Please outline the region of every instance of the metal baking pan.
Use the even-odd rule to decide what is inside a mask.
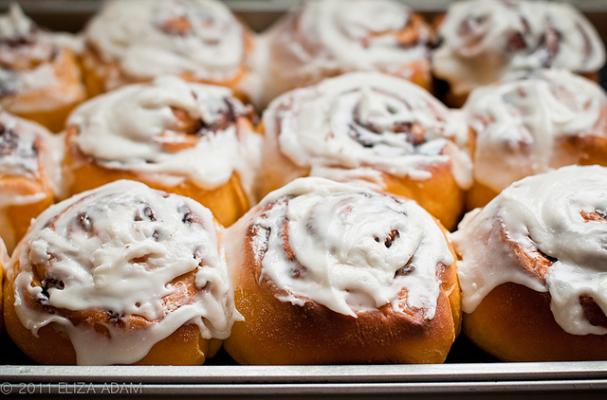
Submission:
[[[607,399],[607,361],[585,362],[504,363],[479,350],[464,337],[458,338],[445,364],[431,365],[238,366],[223,352],[203,366],[189,367],[154,366],[122,366],[100,367],[66,366],[34,366],[6,337],[0,336],[0,398],[20,397],[55,398],[60,394],[84,398],[113,395],[119,398],[145,397],[160,398],[175,396],[186,398],[262,398],[279,396],[283,398],[384,398],[409,396],[418,399],[444,398],[449,395],[470,399],[510,397],[514,395],[537,398],[555,399],[577,397]],[[55,30],[78,31],[98,8],[101,0],[22,0],[18,1],[28,14],[42,25]],[[225,0],[230,7],[255,30],[263,30],[298,0]],[[585,12],[607,43],[607,0],[578,0],[570,1]],[[450,0],[406,0],[407,4],[425,15],[434,15],[444,10]],[[0,0],[0,11],[4,11],[12,0]],[[603,86],[607,87],[607,68],[601,74]]]

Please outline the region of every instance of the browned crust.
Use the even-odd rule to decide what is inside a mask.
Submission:
[[[81,79],[81,74],[78,57],[71,49],[61,49],[59,54],[51,63],[58,81],[58,86],[53,85],[41,87],[35,90],[13,94],[0,98],[0,102],[5,109],[20,116],[37,122],[46,127],[53,132],[58,132],[62,130],[66,119],[72,109],[85,99],[85,88]],[[40,99],[47,99],[44,107],[38,107],[34,104],[41,103]]]
[[[450,164],[441,164],[425,168],[431,175],[430,179],[420,180],[413,179],[407,176],[401,177],[380,172],[384,183],[383,192],[400,196],[414,200],[436,218],[449,230],[454,229],[464,211],[465,205],[465,192],[458,184],[453,174]],[[310,169],[297,166],[280,151],[277,140],[271,140],[265,135],[264,151],[261,175],[261,187],[257,197],[261,198],[270,192],[281,187],[297,177],[304,177],[309,175]]]
[[[39,193],[43,195],[38,201],[26,204],[17,204],[7,205],[4,210],[0,210],[5,213],[5,223],[0,228],[0,234],[4,240],[9,254],[10,254],[18,242],[25,234],[30,224],[31,220],[37,216],[44,210],[54,202],[54,195],[49,175],[50,172],[45,169],[45,165],[40,159],[53,149],[46,148],[47,144],[39,137],[35,141],[37,152],[36,156],[38,168],[34,173],[26,175],[4,175],[0,174],[0,192],[17,196],[23,196],[34,195]],[[19,131],[15,133],[19,136]]]
[[[607,107],[603,107],[598,121],[591,132],[586,132],[573,136],[569,136],[559,140],[555,144],[554,153],[556,157],[568,160],[574,159],[576,165],[596,165],[607,166]],[[466,209],[471,210],[479,207],[483,207],[500,193],[475,180],[472,187],[466,193]],[[470,142],[470,151],[474,162],[476,143],[478,133],[471,129]],[[570,164],[560,164],[554,167],[569,165]]]
[[[118,63],[110,61],[104,61],[99,53],[98,49],[92,44],[87,41],[82,57],[82,67],[86,89],[89,97],[92,97],[116,88],[110,86],[112,82],[116,82],[120,86],[133,83],[146,82],[140,78],[131,76],[122,71]],[[184,72],[178,75],[183,79],[192,82],[222,86],[230,88],[238,98],[244,101],[248,101],[248,95],[241,90],[239,86],[243,79],[250,73],[247,63],[241,65],[233,77],[223,80],[202,80],[198,79],[190,73]],[[245,29],[244,32],[245,60],[251,57],[255,44],[255,38],[253,33]]]
[[[225,343],[227,351],[237,362],[245,364],[328,364],[351,363],[436,363],[443,362],[459,331],[460,317],[460,294],[454,265],[439,274],[442,280],[435,317],[429,321],[392,311],[388,306],[374,312],[362,312],[355,318],[334,312],[319,304],[308,301],[301,307],[277,299],[272,285],[258,283],[256,271],[260,268],[253,255],[250,243],[252,233],[250,229],[247,237],[231,238],[240,244],[232,250],[242,252],[243,265],[229,265],[234,281],[236,307],[245,318],[245,322],[238,322],[234,325],[231,336]],[[241,257],[228,257],[229,263]]]
[[[237,172],[223,185],[213,189],[203,188],[191,179],[185,179],[176,186],[170,186],[128,170],[108,169],[98,164],[90,157],[85,156],[78,148],[74,141],[77,131],[74,127],[68,127],[66,134],[66,150],[63,162],[63,167],[68,187],[67,192],[71,195],[95,188],[120,179],[128,179],[141,182],[153,188],[189,197],[199,202],[211,210],[219,222],[226,227],[233,223],[248,210],[250,204]]]
[[[556,322],[551,311],[549,295],[541,293],[514,283],[507,283],[496,288],[486,296],[473,313],[464,315],[464,332],[473,342],[486,351],[505,361],[542,361],[607,360],[607,335],[572,335],[565,332]]]
[[[15,311],[15,289],[13,280],[7,280],[4,284],[4,319],[7,331],[15,344],[34,361],[44,364],[60,364],[71,365],[76,364],[76,354],[70,339],[58,324],[53,323],[40,329],[37,336],[23,326]],[[147,355],[135,364],[144,365],[195,365],[202,364],[206,358],[213,356],[221,346],[221,341],[203,339],[197,326],[190,324],[181,327],[168,337],[155,344]],[[30,307],[42,312],[47,312],[67,318],[76,326],[87,326],[103,335],[108,335],[107,325],[112,324],[118,328],[134,332],[151,327],[156,321],[151,321],[139,316],[112,317],[106,310],[95,310],[73,311],[49,307],[39,303],[34,299],[27,297],[23,301]],[[191,272],[176,278],[172,283],[178,290],[163,299],[168,311],[188,303],[200,291],[195,285],[195,273]],[[34,277],[32,284],[39,286],[44,279],[48,278],[44,266],[35,265],[33,269]],[[19,263],[16,261],[12,268],[12,276],[16,277],[20,270]],[[22,251],[28,248],[20,247]],[[14,260],[19,260],[17,255]]]

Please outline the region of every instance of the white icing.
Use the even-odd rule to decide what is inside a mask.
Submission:
[[[373,310],[388,304],[398,313],[404,308],[402,294],[406,292],[406,305],[409,310],[421,310],[426,320],[434,317],[440,286],[438,275],[439,263],[449,267],[454,261],[444,234],[431,216],[414,202],[378,193],[357,185],[347,185],[320,178],[301,178],[270,194],[252,211],[228,231],[228,235],[253,225],[256,233],[249,245],[261,266],[260,280],[268,279],[285,292],[277,293],[277,299],[300,306],[310,299],[338,313],[355,317],[358,312]],[[290,260],[283,247],[285,234],[297,261]],[[389,246],[384,243],[392,230],[399,231]],[[403,274],[396,273],[403,267],[412,267],[410,272]],[[297,278],[292,271],[300,271]],[[260,212],[272,204],[269,210]]]
[[[452,235],[463,260],[457,265],[463,296],[463,310],[467,313],[473,312],[487,294],[500,285],[509,282],[520,284],[539,292],[549,292],[551,299],[551,309],[557,323],[568,333],[578,335],[595,334],[600,335],[607,334],[607,328],[591,325],[585,317],[579,298],[582,294],[591,296],[603,312],[607,314],[607,251],[604,244],[607,233],[607,223],[603,221],[585,221],[580,212],[604,212],[607,195],[607,168],[595,166],[589,167],[570,166],[515,182],[485,207],[469,213],[459,225],[459,230]],[[544,282],[524,270],[503,237],[504,233],[531,258],[538,258],[537,250],[557,260],[548,269]]]
[[[15,252],[12,263],[19,262],[20,268],[15,279],[15,308],[21,323],[35,335],[40,328],[53,323],[68,334],[73,343],[79,365],[131,364],[143,358],[155,344],[172,334],[183,325],[193,324],[199,327],[202,338],[224,339],[229,336],[233,322],[240,317],[233,304],[233,294],[216,225],[210,212],[198,203],[185,197],[165,194],[133,181],[118,181],[76,196],[51,207],[40,216]],[[74,311],[108,310],[119,316],[139,316],[153,322],[151,327],[128,329],[107,323],[108,337],[84,323],[77,325],[59,313],[54,314],[30,306],[23,300],[26,293],[29,298],[44,300],[48,306]],[[191,272],[195,273],[198,292],[182,304],[176,303],[164,304],[164,298],[180,289],[170,284],[174,279]],[[50,287],[46,298],[40,286],[32,286],[33,270],[35,264],[45,265],[45,277],[63,282],[64,288]],[[196,222],[188,223],[183,221],[189,212]]]
[[[501,80],[507,75],[523,70],[531,70],[546,67],[554,67],[579,72],[594,72],[599,70],[605,62],[605,49],[595,29],[583,15],[569,4],[559,2],[504,0],[471,0],[456,2],[451,5],[439,32],[443,40],[442,44],[433,54],[433,67],[436,75],[449,81],[455,94],[464,94],[476,87]],[[554,50],[551,56],[548,46]],[[524,47],[520,45],[524,39]]]
[[[270,44],[270,54],[273,61],[268,66],[271,70],[268,79],[269,90],[274,94],[294,87],[316,82],[325,77],[333,75],[338,72],[361,71],[365,70],[389,72],[405,78],[410,77],[411,71],[406,66],[412,62],[421,62],[429,65],[429,53],[428,44],[431,39],[430,30],[424,25],[416,32],[419,36],[416,42],[407,47],[400,44],[398,35],[410,22],[411,10],[401,2],[390,0],[325,0],[321,1],[308,1],[281,20],[267,34]],[[272,88],[278,81],[287,82],[288,88]]]
[[[36,27],[32,20],[26,17],[18,4],[12,3],[9,8],[8,13],[0,15],[0,38],[5,39],[25,37],[31,34]]]
[[[222,2],[213,0],[173,0],[167,1],[130,0],[128,1],[110,1],[86,28],[85,40],[95,48],[106,62],[117,62],[124,73],[137,79],[150,79],[159,75],[188,73],[197,79],[215,81],[230,79],[238,74],[246,56],[245,30]],[[169,32],[162,26],[172,19],[183,19],[189,27],[188,33]]]
[[[278,142],[280,151],[299,167],[312,167],[313,171],[327,171],[330,167],[337,170],[323,176],[332,176],[348,169],[369,168],[376,169],[388,174],[421,180],[430,179],[432,166],[447,164],[459,168],[457,176],[459,185],[466,188],[470,183],[470,167],[467,154],[454,143],[465,141],[468,133],[466,124],[459,114],[453,113],[423,89],[402,79],[376,73],[351,73],[323,81],[319,84],[287,93],[273,101],[263,115],[266,142]],[[409,124],[422,132],[425,142],[414,146],[407,138],[407,133],[395,133],[395,127]],[[356,134],[368,144],[367,148],[355,139]],[[374,133],[368,128],[373,126]]]
[[[518,179],[545,171],[552,167],[557,167],[578,162],[574,155],[569,155],[558,151],[559,142],[568,138],[578,136],[607,134],[607,119],[605,115],[607,108],[607,97],[599,86],[593,82],[563,70],[541,70],[522,79],[475,89],[471,94],[463,110],[470,126],[476,133],[475,155],[473,155],[475,180],[498,192]]]
[[[41,181],[41,190],[49,190],[57,194],[60,184],[59,163],[62,156],[62,148],[56,144],[60,141],[43,127],[35,123],[19,118],[0,110],[0,124],[3,128],[0,137],[0,175],[7,177],[22,177],[34,181]],[[24,194],[6,184],[0,194],[0,209],[4,212],[7,207],[35,203],[48,196],[48,192],[44,191]],[[26,189],[30,189],[29,185]]]
[[[214,188],[225,184],[236,170],[246,190],[251,193],[260,157],[261,138],[249,129],[248,124],[241,123],[248,109],[226,88],[216,86],[188,83],[176,77],[165,76],[147,84],[130,85],[97,97],[81,105],[68,119],[68,124],[77,127],[79,132],[75,140],[78,147],[84,154],[95,158],[95,162],[107,168],[125,169],[152,176],[164,181],[168,178],[190,178],[205,188]],[[186,111],[189,117],[208,125],[218,124],[231,113],[230,106],[238,120],[215,132],[202,132],[203,136],[188,135],[196,140],[195,145],[176,151],[165,150],[161,142],[163,134],[178,133],[179,120],[171,109],[175,108]]]

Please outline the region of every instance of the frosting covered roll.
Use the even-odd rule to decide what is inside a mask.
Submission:
[[[132,179],[141,180],[153,186],[196,197],[195,187],[185,192],[184,186],[195,186],[203,198],[203,191],[216,191],[227,185],[235,184],[239,193],[237,201],[242,202],[242,185],[249,194],[253,189],[261,140],[254,130],[255,115],[252,109],[235,98],[230,90],[222,87],[189,83],[176,77],[161,77],[151,83],[130,85],[90,100],[81,106],[70,116],[66,138],[69,154],[66,164],[67,179],[71,180],[72,192],[80,191],[82,185],[95,184],[79,178],[79,174],[88,173],[85,167],[94,165],[104,177],[96,180],[114,180],[115,174],[128,173]],[[219,216],[222,223],[228,223]]]
[[[249,357],[252,350],[242,349],[240,340],[264,340],[265,334],[293,330],[293,326],[277,326],[282,322],[269,323],[260,334],[261,338],[247,339],[240,335],[255,334],[262,312],[251,308],[262,307],[259,302],[272,302],[287,315],[306,316],[317,329],[324,329],[325,318],[335,319],[334,326],[327,328],[327,337],[335,330],[346,337],[335,343],[335,347],[320,358],[313,354],[295,355],[297,360],[306,363],[315,361],[326,362],[348,341],[347,337],[371,329],[397,332],[409,325],[426,326],[428,333],[432,324],[441,324],[445,327],[454,322],[445,300],[455,291],[457,283],[453,280],[455,261],[444,232],[431,216],[413,201],[386,195],[355,185],[347,185],[319,178],[301,178],[270,194],[227,232],[230,238],[227,248],[230,267],[234,274],[241,309],[246,319],[227,348],[235,351],[237,360],[245,354],[243,362],[264,362],[274,358],[274,354]],[[293,353],[303,352],[311,338],[304,332],[297,332],[292,339],[296,344]],[[403,355],[396,348],[408,339],[405,333],[402,338],[394,341],[396,356],[384,360],[412,360],[416,351]],[[367,343],[371,355],[383,346],[380,339],[374,338]],[[434,346],[441,348],[449,334],[437,331]],[[352,357],[360,362],[368,361],[364,354],[352,355],[339,355],[333,362]],[[420,362],[427,362],[435,357],[439,360],[443,348]],[[284,363],[278,354],[273,362]],[[281,340],[289,341],[286,335],[280,335]],[[292,324],[299,327],[296,316]]]
[[[170,343],[175,354],[167,354],[159,363],[172,364],[191,358],[200,363],[208,354],[198,341],[189,344],[186,327],[196,326],[197,336],[206,340],[226,338],[238,313],[234,308],[232,288],[228,277],[217,225],[209,211],[191,199],[153,190],[142,184],[130,181],[120,181],[73,197],[50,208],[38,218],[12,258],[7,306],[7,327],[14,341],[33,358],[44,363],[77,363],[83,365],[128,364],[143,362],[157,350],[156,345],[177,335]],[[68,335],[69,343],[59,342],[63,352],[54,356],[44,351],[62,334]]]
[[[87,52],[85,63],[90,84],[96,74],[103,92],[128,82],[149,80],[162,75],[178,75],[189,80],[225,85],[234,88],[241,82],[246,73],[248,60],[253,44],[253,34],[242,25],[222,2],[213,0],[181,0],[159,1],[136,0],[109,2],[87,27],[85,33]]]
[[[18,241],[25,233],[30,223],[31,219],[52,203],[55,195],[61,192],[60,174],[59,167],[62,151],[60,139],[53,136],[43,127],[39,125],[14,116],[0,109],[0,234],[6,243],[8,248],[12,250]]]
[[[444,184],[457,193],[470,185],[470,162],[466,152],[458,146],[467,142],[468,130],[464,120],[449,110],[424,90],[404,80],[376,73],[351,73],[327,80],[319,84],[290,92],[273,101],[264,113],[263,120],[265,130],[264,177],[265,192],[277,187],[297,176],[318,175],[346,181],[362,181],[384,190],[409,195],[423,204],[423,195],[393,188],[395,180],[402,186],[431,185],[438,179],[450,180]]]
[[[607,163],[607,98],[601,88],[593,82],[563,70],[541,70],[519,79],[476,89],[471,94],[464,108],[464,112],[475,137],[473,160],[475,181],[497,193],[518,179],[564,165],[579,163]]]
[[[324,78],[351,71],[381,71],[411,80],[425,87],[430,87],[429,45],[432,40],[432,33],[421,17],[413,13],[406,5],[394,0],[322,0],[308,1],[281,20],[266,34],[270,61],[268,65],[267,100],[280,93],[293,88],[317,82]]]
[[[606,256],[604,239],[607,234],[607,221],[604,210],[607,197],[607,169],[600,167],[583,167],[571,166],[518,181],[505,190],[482,210],[475,210],[466,216],[453,236],[462,259],[458,269],[463,296],[463,311],[472,314],[487,295],[502,284],[515,283],[549,295],[550,305],[554,319],[563,330],[572,335],[607,335]]]
[[[85,97],[84,87],[80,83],[81,77],[75,54],[79,47],[76,40],[65,35],[46,32],[25,16],[17,5],[12,5],[7,13],[0,15],[0,106],[13,113],[36,121],[55,131],[61,130],[67,113]]]
[[[441,45],[433,52],[433,68],[436,75],[450,83],[451,89],[456,95],[464,95],[476,87],[498,81],[511,74],[521,71],[554,67],[581,73],[594,73],[602,67],[605,61],[604,47],[594,27],[573,7],[564,3],[540,1],[508,0],[470,0],[452,4],[440,28]]]

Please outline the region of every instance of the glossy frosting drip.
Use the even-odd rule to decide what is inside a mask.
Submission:
[[[465,123],[460,116],[450,111],[426,91],[404,80],[376,73],[351,73],[324,81],[317,85],[295,90],[280,97],[271,103],[263,117],[266,139],[278,142],[281,152],[299,167],[312,167],[312,172],[319,171],[331,172],[332,179],[340,172],[351,174],[348,170],[358,169],[362,172],[371,168],[396,176],[406,176],[416,179],[423,180],[431,177],[430,167],[438,165],[450,164],[461,187],[467,187],[470,182],[470,163],[466,154],[454,143],[466,141],[468,132]]]
[[[476,89],[471,94],[464,108],[464,112],[471,128],[476,132],[475,154],[473,156],[475,180],[497,192],[518,179],[545,171],[550,168],[577,163],[576,155],[568,155],[559,150],[559,142],[578,136],[607,134],[607,97],[599,86],[593,82],[563,70],[541,70],[520,79]]]
[[[142,359],[155,344],[169,336],[182,326],[192,324],[198,327],[203,338],[225,339],[230,333],[232,324],[239,316],[233,305],[233,293],[217,231],[218,227],[207,209],[190,199],[153,190],[142,184],[130,181],[118,181],[89,192],[78,195],[51,207],[40,216],[15,252],[12,263],[19,263],[15,284],[15,308],[21,323],[35,334],[44,326],[51,324],[66,332],[73,344],[79,364],[94,365],[134,363]],[[182,278],[189,274],[193,276],[193,283]]]
[[[222,2],[213,0],[179,0],[159,1],[139,0],[115,1],[109,3],[92,21],[87,28],[85,34],[86,41],[96,49],[105,62],[117,62],[124,73],[136,79],[149,79],[160,75],[188,73],[196,79],[215,81],[232,79],[238,75],[246,55],[245,30]]]
[[[419,313],[426,319],[434,318],[440,286],[439,276],[442,269],[452,265],[453,259],[445,236],[433,218],[413,201],[401,199],[371,191],[359,186],[342,184],[320,178],[301,178],[268,195],[257,208],[262,211],[253,221],[241,220],[238,224],[251,223],[249,228],[253,235],[250,245],[261,268],[259,276],[260,283],[267,279],[278,288],[275,295],[282,301],[300,305],[312,300],[338,313],[355,317],[360,312],[375,310],[386,305],[396,312]]]
[[[594,72],[599,70],[605,62],[605,52],[604,47],[595,29],[580,12],[568,4],[557,2],[505,0],[471,0],[458,2],[451,5],[439,32],[442,39],[442,44],[433,54],[433,64],[435,73],[440,77],[449,81],[452,89],[456,94],[464,94],[478,86],[498,81],[510,74],[518,71],[552,67],[578,72]]]
[[[607,334],[607,327],[591,323],[582,302],[584,298],[590,298],[607,316],[607,252],[604,241],[607,236],[607,214],[604,209],[607,196],[607,169],[602,167],[586,167],[570,166],[515,182],[485,207],[469,213],[460,224],[459,229],[453,236],[463,260],[457,266],[463,294],[463,310],[468,313],[473,312],[487,294],[501,284],[510,282],[519,284],[540,292],[550,293],[552,312],[557,323],[568,333],[578,335],[594,334],[599,335]],[[522,265],[525,260],[529,265]]]
[[[251,163],[259,162],[258,155],[261,139],[252,130],[250,118],[255,117],[251,108],[243,105],[228,89],[215,86],[187,83],[177,77],[159,77],[150,84],[130,85],[95,98],[80,106],[69,118],[68,125],[77,129],[76,144],[85,155],[93,157],[97,163],[107,168],[126,169],[162,179],[189,177],[204,187],[214,188],[226,183],[236,170],[246,189],[253,185],[253,172],[257,169]]]

